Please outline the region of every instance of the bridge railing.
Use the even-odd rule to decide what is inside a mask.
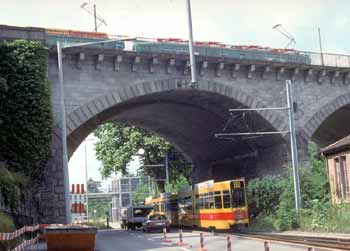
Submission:
[[[350,68],[350,55],[337,54],[331,53],[323,53],[303,51],[299,51],[299,53],[304,54],[304,55],[309,57],[310,59],[310,65],[333,67]]]

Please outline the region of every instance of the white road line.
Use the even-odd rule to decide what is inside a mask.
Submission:
[[[139,235],[138,234],[137,238],[143,238],[143,236]]]
[[[154,239],[148,238],[146,239],[150,241],[156,241]]]
[[[181,250],[188,251],[193,251],[190,249],[184,248],[180,248]]]
[[[173,245],[170,243],[166,243],[162,242],[161,244],[163,245],[167,245],[169,246]]]

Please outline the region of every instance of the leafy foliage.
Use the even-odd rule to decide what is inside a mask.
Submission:
[[[106,219],[106,212],[109,212],[110,210],[110,203],[93,203],[89,202],[89,214],[90,218],[91,218],[95,221],[99,220],[100,219]]]
[[[159,164],[160,162],[164,162],[164,155],[170,148],[170,144],[169,144],[161,138],[142,129],[136,127],[119,124],[114,124],[108,123],[98,128],[94,133],[99,138],[99,142],[96,145],[96,153],[97,157],[102,163],[101,173],[104,178],[108,177],[113,173],[121,172],[123,174],[127,173],[126,167],[133,156],[137,155],[141,157],[142,164]],[[148,172],[155,174],[158,171],[153,169],[147,169]],[[143,152],[138,150],[143,149]],[[153,175],[157,177],[159,175]]]
[[[7,165],[11,171],[21,172],[30,177],[37,177],[43,164],[50,156],[50,152],[52,121],[50,106],[49,84],[47,77],[47,63],[48,51],[39,43],[19,40],[12,42],[0,42],[0,129],[0,161],[6,161]]]
[[[310,168],[300,168],[300,184],[302,199],[302,205],[303,209],[298,214],[295,209],[294,194],[294,188],[292,174],[292,170],[288,171],[285,176],[267,177],[255,179],[249,182],[247,189],[250,207],[257,209],[257,214],[256,221],[261,220],[259,221],[271,223],[275,230],[287,230],[299,227],[306,228],[313,230],[318,229],[318,230],[325,229],[329,226],[331,221],[329,217],[330,213],[335,210],[330,204],[330,196],[329,185],[326,172],[325,160],[319,156],[316,145],[310,143],[309,147],[310,159]],[[258,222],[256,225],[264,225]]]
[[[96,145],[96,153],[97,157],[102,163],[100,170],[101,173],[104,178],[109,177],[111,174],[121,172],[124,176],[127,175],[127,164],[131,161],[133,156],[139,156],[143,165],[148,165],[164,163],[165,161],[165,154],[175,149],[168,143],[168,142],[154,134],[137,127],[120,124],[112,124],[108,123],[98,128],[94,133],[100,139]],[[191,165],[184,160],[183,156],[173,156],[169,161],[169,167],[170,180],[176,180],[183,174],[186,178],[190,177],[191,171]],[[137,175],[142,176],[146,176],[148,175],[158,180],[165,178],[165,168],[143,166]],[[158,185],[163,189],[164,182],[157,181]]]
[[[0,167],[0,191],[4,199],[4,203],[9,206],[12,211],[16,208],[17,204],[21,197],[21,188],[28,184],[28,178],[24,176],[20,173],[10,172],[7,168],[3,167]]]
[[[176,193],[180,191],[182,189],[190,186],[190,184],[185,176],[181,175],[179,177],[171,182],[165,186],[165,192]]]
[[[143,184],[138,187],[138,188],[134,193],[133,191],[132,198],[132,203],[133,205],[137,205],[144,204],[145,203],[145,199],[150,195],[149,192],[149,186],[147,184]]]

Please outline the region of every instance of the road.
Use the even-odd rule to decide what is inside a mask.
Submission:
[[[98,232],[96,240],[96,251],[139,251],[143,250],[152,251],[198,251],[199,247],[199,231],[185,231],[183,239],[187,246],[178,246],[179,239],[179,235],[176,230],[166,235],[171,242],[166,242],[162,241],[162,234],[158,233],[144,233],[141,231],[131,231],[116,229],[111,230],[102,230]],[[235,236],[231,236],[232,244],[232,250],[247,251],[264,251],[264,245],[262,241],[243,239]],[[204,246],[209,251],[227,251],[227,244],[226,237],[222,235],[214,235],[210,233],[204,233]],[[308,248],[283,245],[282,244],[270,243],[270,251],[293,251],[306,250]]]

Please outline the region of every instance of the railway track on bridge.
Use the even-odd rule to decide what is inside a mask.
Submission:
[[[256,239],[263,240],[267,240],[273,242],[277,242],[290,243],[304,246],[309,247],[332,250],[350,250],[350,239],[344,238],[337,238],[321,237],[309,236],[291,235],[277,234],[255,233],[237,233],[236,236]]]

